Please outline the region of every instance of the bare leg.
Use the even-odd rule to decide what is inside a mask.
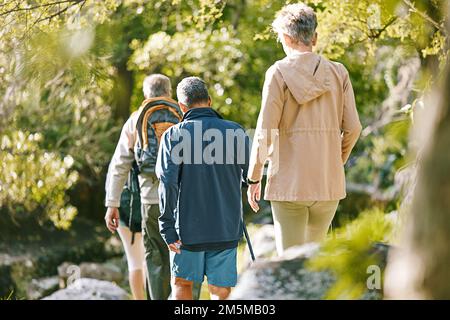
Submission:
[[[209,284],[208,283],[208,287],[210,294],[211,300],[226,300],[230,294],[231,292],[231,288],[229,287],[221,287]]]
[[[134,299],[137,300],[145,300],[144,280],[144,274],[143,269],[137,269],[139,270],[134,270],[129,272],[129,281],[132,294]]]
[[[176,277],[172,281],[172,296],[174,300],[192,300],[193,298],[192,290],[193,288],[193,282],[191,281]]]

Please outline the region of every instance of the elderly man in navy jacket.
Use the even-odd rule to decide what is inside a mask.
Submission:
[[[161,140],[156,172],[160,181],[159,190],[160,212],[159,222],[161,235],[171,250],[172,299],[192,299],[192,282],[202,282],[206,274],[209,289],[212,299],[226,299],[237,280],[236,256],[238,243],[243,233],[242,205],[241,188],[247,177],[249,158],[249,139],[244,130],[239,124],[225,120],[211,108],[211,101],[205,82],[196,77],[187,77],[178,84],[177,91],[178,102],[184,114],[183,120],[178,124],[168,129],[163,135]]]

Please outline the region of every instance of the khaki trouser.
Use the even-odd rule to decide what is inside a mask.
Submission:
[[[339,201],[297,201],[293,202],[281,201],[271,201],[272,211],[274,222],[276,246],[278,255],[282,255],[285,250],[290,247],[310,242],[320,242],[325,238],[329,227],[335,214]]]

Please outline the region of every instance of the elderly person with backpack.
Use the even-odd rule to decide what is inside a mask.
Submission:
[[[287,56],[283,59],[274,63],[267,71],[262,93],[262,103],[253,142],[248,176],[249,180],[248,199],[253,211],[258,211],[264,165],[268,160],[267,181],[265,192],[265,199],[270,201],[274,220],[277,250],[280,255],[289,247],[309,242],[319,241],[324,238],[335,214],[339,201],[346,197],[344,166],[360,134],[361,126],[356,108],[354,95],[348,71],[342,64],[328,60],[324,57],[311,51],[317,40],[317,19],[313,9],[301,3],[286,5],[277,15],[273,26]]]
[[[131,254],[139,255],[139,250],[129,247],[131,242],[119,226],[120,215],[119,210],[123,188],[135,162],[136,164],[131,174],[137,174],[141,205],[143,239],[145,251],[145,260],[148,298],[155,300],[167,300],[171,292],[170,281],[169,252],[159,232],[158,221],[159,212],[158,201],[158,182],[154,172],[160,137],[165,130],[180,121],[182,114],[176,101],[170,98],[172,90],[169,77],[159,74],[154,74],[145,78],[143,88],[145,99],[139,109],[131,115],[123,127],[118,143],[109,167],[107,176],[105,205],[108,209],[105,215],[105,221],[108,228],[112,233],[118,230],[123,240],[128,259],[134,260]],[[141,288],[138,288],[138,284],[143,277],[142,266],[135,266],[136,270],[130,270],[130,280],[135,297],[141,297]],[[122,198],[122,210],[126,211],[127,202],[130,206],[130,211],[135,204]],[[134,243],[139,246],[139,237],[134,239]],[[135,185],[131,179],[131,185]]]

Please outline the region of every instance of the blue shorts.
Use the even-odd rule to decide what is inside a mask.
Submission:
[[[200,251],[198,252],[185,250],[181,250],[180,254],[170,251],[170,260],[172,276],[199,283],[202,283],[206,274],[208,284],[209,284],[221,287],[234,287],[237,282],[237,248],[228,249],[215,251]]]

